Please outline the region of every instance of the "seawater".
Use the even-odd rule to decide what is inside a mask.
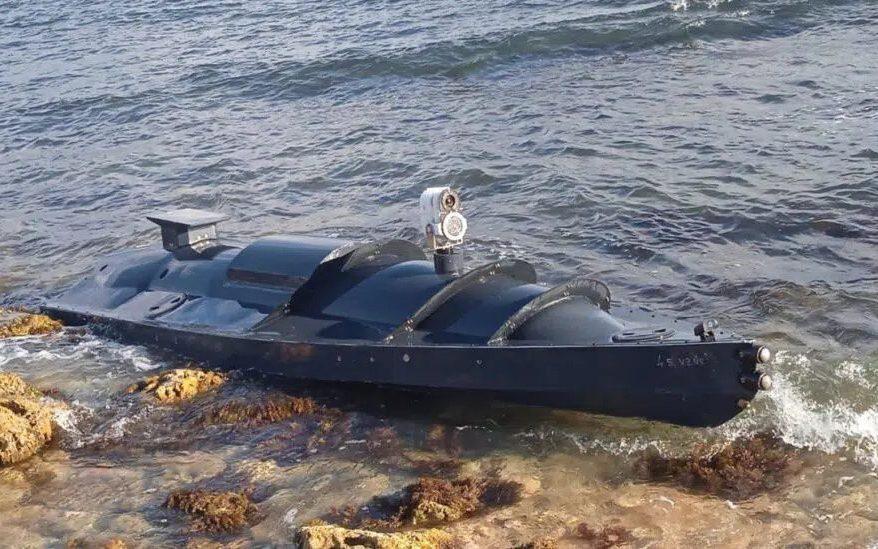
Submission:
[[[606,280],[617,304],[642,307],[693,322],[705,314],[776,349],[775,390],[762,394],[747,413],[717,429],[691,430],[630,420],[492,406],[477,410],[459,403],[374,404],[385,396],[323,395],[331,402],[344,402],[355,426],[350,440],[312,455],[258,448],[269,431],[188,433],[186,423],[206,402],[179,413],[133,405],[119,393],[151,370],[181,364],[176,356],[76,333],[0,342],[0,368],[62,393],[74,407],[58,445],[18,469],[25,479],[0,485],[0,546],[60,546],[72,539],[116,535],[143,546],[180,543],[192,537],[181,520],[160,507],[169,490],[244,475],[255,485],[266,519],[239,536],[243,543],[287,545],[298,523],[399,488],[412,476],[350,453],[374,425],[390,425],[415,447],[421,432],[438,422],[462,433],[463,455],[474,470],[500,459],[508,475],[524,480],[533,494],[518,506],[450,527],[470,546],[512,546],[587,518],[597,524],[623,523],[639,535],[635,545],[783,546],[788,543],[864,546],[878,538],[878,61],[878,13],[874,2],[813,0],[546,1],[208,2],[4,2],[0,8],[0,284],[1,304],[35,306],[90,269],[96,256],[124,247],[154,245],[159,237],[145,215],[181,205],[230,213],[223,234],[243,240],[280,232],[416,239],[416,196],[429,184],[461,187],[470,224],[469,262],[512,256],[530,260],[548,284],[582,273]],[[780,490],[740,504],[640,480],[625,461],[648,447],[678,454],[702,440],[735,440],[767,429],[812,456],[802,475]],[[242,379],[215,399],[264,398],[277,388]]]

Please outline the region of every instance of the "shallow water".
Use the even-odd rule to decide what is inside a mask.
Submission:
[[[504,547],[558,531],[586,517],[597,525],[619,521],[635,531],[637,546],[838,544],[867,545],[878,538],[878,49],[878,13],[873,2],[824,0],[603,2],[575,2],[173,2],[6,2],[0,12],[0,291],[3,304],[35,305],[89,269],[97,256],[123,246],[154,244],[158,237],[144,215],[181,204],[230,213],[224,234],[245,239],[278,232],[416,238],[414,204],[424,185],[460,185],[471,224],[468,252],[473,262],[509,255],[531,260],[548,283],[582,272],[605,279],[619,305],[641,305],[687,320],[706,314],[781,351],[771,369],[777,385],[742,416],[717,430],[684,429],[636,421],[463,402],[407,402],[405,395],[364,395],[318,389],[317,400],[344,409],[352,438],[329,440],[313,453],[295,436],[285,444],[262,444],[287,427],[271,426],[253,430],[193,429],[190,423],[204,407],[244,395],[259,399],[275,389],[261,381],[242,379],[189,408],[165,410],[119,397],[125,386],[152,369],[180,364],[171,355],[74,333],[0,342],[0,370],[17,372],[40,387],[56,389],[76,405],[57,447],[0,478],[0,544],[41,546],[116,535],[148,547],[186,539],[185,521],[159,506],[171,488],[248,479],[266,518],[240,537],[253,544],[288,544],[297,523],[398,488],[417,475],[362,451],[359,441],[376,425],[392,425],[411,452],[423,452],[424,433],[439,422],[460,437],[452,449],[474,472],[498,461],[530,490],[522,504],[450,527],[472,546]],[[735,439],[767,428],[807,452],[804,471],[778,490],[738,503],[643,481],[631,472],[630,457],[647,446],[678,454],[701,439]]]

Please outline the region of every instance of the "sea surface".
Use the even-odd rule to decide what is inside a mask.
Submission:
[[[461,189],[470,226],[467,254],[472,264],[509,256],[532,261],[546,284],[583,274],[601,278],[612,288],[614,304],[645,307],[681,319],[717,318],[723,327],[755,337],[775,350],[773,391],[761,394],[745,414],[718,429],[699,430],[579,414],[437,402],[385,403],[380,395],[318,395],[322,402],[343,408],[363,432],[308,453],[259,445],[279,429],[193,431],[186,422],[199,407],[171,412],[120,398],[123,387],[152,371],[181,364],[174,355],[78,333],[0,341],[0,368],[63,395],[75,408],[59,443],[18,469],[20,482],[0,483],[0,547],[60,547],[75,539],[125,538],[131,546],[180,546],[193,536],[182,518],[160,507],[170,490],[247,476],[265,520],[223,543],[288,546],[299,523],[404,486],[415,474],[383,465],[381,459],[351,452],[371,426],[390,426],[412,447],[437,424],[459,435],[449,451],[475,469],[500,464],[531,491],[520,505],[450,526],[467,547],[511,547],[587,519],[596,525],[621,524],[635,533],[634,546],[867,546],[878,540],[878,4],[871,0],[345,1],[0,1],[0,304],[35,307],[90,269],[98,256],[123,247],[157,245],[159,234],[144,216],[180,206],[228,213],[222,234],[242,240],[283,232],[371,238],[416,238],[416,198],[426,186],[451,185]],[[733,441],[767,429],[809,457],[804,471],[777,489],[740,502],[638,478],[626,463],[646,447],[674,455],[703,440]],[[244,379],[211,400],[244,396],[257,400],[282,389]]]

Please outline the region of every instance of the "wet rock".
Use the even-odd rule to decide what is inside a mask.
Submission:
[[[227,377],[220,373],[193,368],[182,368],[164,372],[158,375],[149,377],[128,387],[127,392],[149,394],[157,401],[163,403],[174,403],[189,400],[203,393],[221,386],[226,381]]]
[[[0,395],[7,396],[29,396],[33,398],[39,398],[40,392],[26,384],[26,383],[20,376],[10,373],[0,372]]]
[[[449,534],[437,529],[390,533],[380,533],[368,530],[348,529],[338,526],[326,524],[322,525],[303,526],[297,531],[295,540],[298,549],[351,549],[355,548],[374,549],[438,549],[451,546],[453,540]]]
[[[258,521],[258,509],[245,492],[226,492],[195,490],[195,491],[178,490],[170,494],[164,504],[167,508],[180,510],[190,515],[192,530],[213,533],[236,533]]]
[[[415,483],[404,488],[399,495],[375,498],[374,505],[366,507],[366,512],[349,507],[336,513],[339,522],[346,525],[373,528],[398,528],[405,525],[429,525],[456,521],[476,514],[487,509],[507,506],[518,502],[521,498],[521,486],[518,482],[487,478],[470,477],[456,480],[448,480],[428,477],[420,479]],[[372,513],[371,509],[377,510],[377,515]]]
[[[61,323],[45,315],[24,313],[0,309],[0,339],[12,337],[43,335],[54,333],[59,331],[64,327]]]
[[[38,391],[28,386],[17,376],[3,373],[0,377],[0,466],[10,465],[25,460],[39,451],[51,440],[53,433],[53,422],[51,410],[37,401]]]
[[[656,453],[649,453],[638,459],[636,466],[648,480],[671,481],[691,489],[720,495],[733,500],[745,499],[780,486],[787,480],[801,470],[802,462],[798,458],[796,449],[770,433],[761,433],[747,439],[740,439],[720,448],[705,443],[695,447],[689,456],[668,459]]]
[[[289,397],[274,398],[266,402],[232,401],[206,413],[196,423],[200,425],[231,424],[254,426],[279,422],[298,415],[308,415],[316,413],[319,409],[319,405],[311,398]]]

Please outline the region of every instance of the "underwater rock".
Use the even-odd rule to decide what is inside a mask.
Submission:
[[[409,470],[421,475],[436,476],[448,478],[458,476],[461,472],[464,466],[464,462],[456,459],[443,459],[439,458],[431,459],[424,459],[405,455],[403,460],[401,460],[396,464],[400,469]]]
[[[117,538],[113,538],[108,540],[95,540],[76,538],[67,541],[65,545],[66,549],[127,549],[128,546],[125,541]]]
[[[192,399],[196,396],[220,386],[226,381],[227,376],[219,373],[193,368],[182,368],[164,372],[155,376],[151,376],[139,382],[128,387],[127,394],[138,393],[151,394],[158,402],[168,404]]]
[[[227,492],[196,490],[192,491],[178,490],[171,493],[163,505],[168,508],[180,510],[190,515],[192,530],[213,533],[235,533],[255,523],[258,518],[258,509],[245,492]]]
[[[239,540],[232,542],[219,542],[214,540],[202,538],[192,538],[186,541],[185,549],[248,549],[253,546],[245,540]]]
[[[557,549],[558,545],[557,540],[550,538],[545,538],[543,539],[537,540],[523,544],[517,545],[512,549]]]
[[[351,549],[355,548],[374,549],[439,549],[443,547],[450,547],[452,543],[452,537],[443,531],[435,529],[390,533],[380,533],[367,530],[349,529],[334,525],[325,524],[319,525],[304,526],[298,529],[295,542],[299,549]]]
[[[0,466],[10,465],[25,460],[39,451],[51,440],[53,433],[53,419],[50,409],[38,402],[39,391],[27,385],[20,377],[7,373],[0,375]]]
[[[372,454],[378,456],[392,456],[397,455],[402,451],[403,447],[396,431],[392,426],[380,426],[371,430],[366,437],[366,448]]]
[[[61,323],[45,315],[24,313],[0,309],[0,339],[14,337],[41,335],[46,335],[60,331],[64,327]]]
[[[336,513],[339,522],[347,526],[358,526],[370,528],[397,528],[407,525],[422,526],[456,521],[476,514],[487,509],[501,507],[516,503],[521,500],[522,485],[516,482],[491,478],[471,477],[454,480],[427,477],[405,487],[398,495],[375,498],[374,505],[366,507],[367,511],[360,510],[350,507]],[[377,516],[369,511],[370,507],[378,510]]]
[[[230,424],[241,424],[249,426],[255,426],[282,421],[298,415],[308,415],[316,413],[319,409],[318,405],[312,398],[290,397],[274,398],[266,402],[232,401],[206,413],[195,423],[199,425]]]
[[[462,451],[462,446],[459,437],[459,432],[455,429],[450,429],[446,426],[441,424],[434,424],[428,430],[425,435],[425,439],[424,443],[426,448],[437,453],[444,453],[453,456],[459,456]]]
[[[585,542],[586,546],[595,549],[607,549],[631,542],[634,538],[630,531],[621,526],[608,526],[601,529],[596,529],[584,522],[575,525],[569,537]]]
[[[719,495],[734,500],[745,499],[778,487],[802,469],[802,463],[795,448],[769,433],[761,433],[747,439],[739,439],[723,447],[706,444],[697,445],[689,456],[672,458],[664,457],[656,453],[648,453],[637,461],[636,466],[649,480],[672,481],[690,489]]]

